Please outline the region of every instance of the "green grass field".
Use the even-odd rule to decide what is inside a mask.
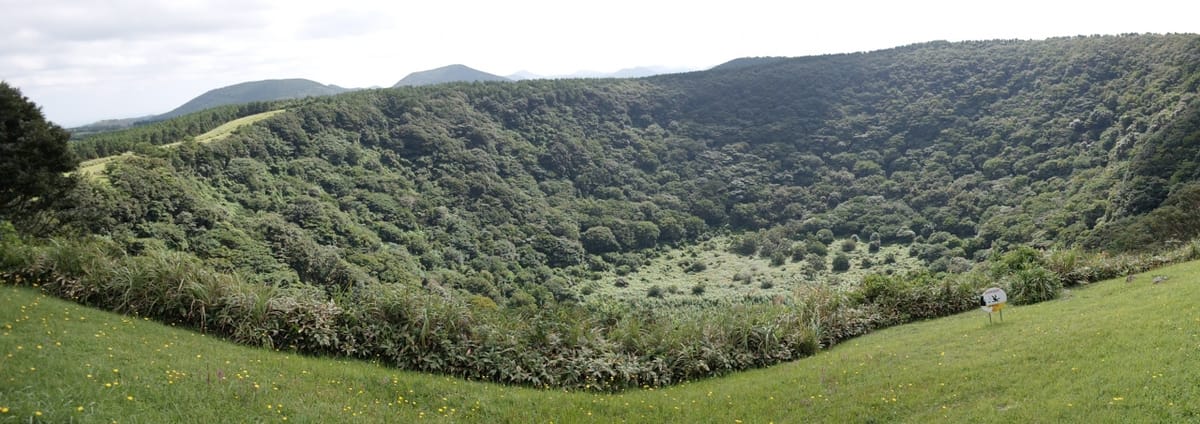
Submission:
[[[1109,281],[1070,291],[1058,300],[1005,310],[1004,321],[991,324],[981,311],[887,329],[845,343],[809,358],[769,368],[663,388],[614,393],[577,393],[509,387],[399,371],[369,363],[311,358],[240,346],[141,319],[106,313],[45,296],[32,289],[0,286],[0,422],[419,422],[724,422],[728,423],[861,422],[1200,422],[1200,262],[1190,262],[1141,275],[1133,282]],[[1151,284],[1151,275],[1168,276],[1166,282]]]

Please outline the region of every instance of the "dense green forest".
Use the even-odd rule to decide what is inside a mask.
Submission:
[[[93,136],[71,144],[78,156],[91,159],[135,149],[140,155],[110,164],[104,180],[84,179],[50,211],[62,243],[21,242],[5,259],[10,280],[59,277],[59,294],[187,324],[252,343],[389,360],[401,366],[525,384],[616,387],[667,383],[790,359],[878,326],[965,310],[979,287],[1004,282],[1027,303],[1053,297],[1060,288],[1162,262],[1133,259],[1105,267],[1100,261],[1122,252],[1164,252],[1200,236],[1200,37],[1192,35],[1129,35],[1024,41],[934,42],[866,53],[796,58],[743,59],[706,71],[636,79],[525,81],[369,90],[301,101],[223,107],[121,132]],[[703,284],[680,292],[662,288],[615,299],[595,287],[629,291],[625,277],[657,260],[678,260],[682,274],[711,266],[676,254],[703,245],[795,270],[791,297],[745,295],[742,301],[706,300]],[[101,273],[47,259],[56,255],[103,259],[110,268],[201,272],[196,284],[235,287],[204,295],[212,310],[144,304],[87,285]],[[199,134],[232,118],[283,108],[288,110],[218,142],[163,149],[152,147]],[[923,271],[884,269],[851,287],[829,288],[815,272],[842,272],[895,262],[881,252],[902,251],[921,262]]]

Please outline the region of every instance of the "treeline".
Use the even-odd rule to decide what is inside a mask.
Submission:
[[[163,121],[136,124],[132,127],[120,130],[89,135],[72,142],[71,147],[74,153],[83,160],[92,159],[121,154],[127,152],[150,153],[155,146],[188,140],[215,128],[227,122],[238,118],[281,108],[283,103],[263,102],[254,102],[245,104],[222,106]]]

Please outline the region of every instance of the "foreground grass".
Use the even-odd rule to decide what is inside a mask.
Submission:
[[[368,363],[309,358],[233,345],[188,331],[74,305],[22,288],[0,287],[0,422],[408,422],[425,420],[453,422],[1057,422],[1200,422],[1200,289],[1200,261],[1154,271],[1170,279],[1155,285],[1147,274],[1132,283],[1109,281],[1069,292],[1060,300],[1006,310],[1004,322],[989,325],[985,315],[977,312],[897,327],[858,338],[815,356],[779,366],[660,389],[644,389],[615,394],[577,393],[509,387],[399,371]]]

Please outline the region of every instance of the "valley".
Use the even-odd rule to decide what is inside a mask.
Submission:
[[[709,70],[642,78],[452,82],[223,105],[69,141],[63,130],[30,117],[26,142],[43,138],[62,155],[12,149],[2,181],[31,181],[0,194],[0,278],[27,309],[35,291],[118,313],[141,328],[161,323],[191,332],[112,338],[130,351],[198,338],[252,346],[263,361],[312,356],[313,367],[356,366],[358,380],[301,377],[309,369],[238,368],[261,379],[233,385],[226,368],[223,392],[205,393],[217,371],[197,363],[155,369],[133,381],[139,388],[159,373],[175,384],[188,375],[198,404],[231,397],[260,414],[312,407],[311,416],[336,416],[334,409],[381,418],[386,404],[407,405],[403,417],[517,421],[534,405],[576,409],[533,413],[535,419],[585,421],[577,412],[645,420],[687,420],[702,412],[730,420],[773,421],[813,413],[817,419],[845,419],[844,410],[879,422],[1000,417],[1076,417],[1067,408],[1085,404],[1096,419],[1127,418],[1124,407],[1139,398],[1134,414],[1166,420],[1194,418],[1194,409],[1152,410],[1150,404],[1191,400],[1188,343],[1186,310],[1147,314],[1139,298],[1174,309],[1144,277],[1170,265],[1172,287],[1190,288],[1200,242],[1200,37],[1186,33],[921,43],[865,53],[737,59]],[[980,348],[1000,355],[1032,382],[1069,366],[1106,368],[1079,381],[1019,385],[1002,380]],[[1009,292],[1013,322],[1044,315],[1036,324],[983,326],[977,308],[979,293],[991,286]],[[268,382],[272,391],[292,383],[332,395],[303,406],[259,395]],[[1087,293],[1103,293],[1093,304],[1142,327],[1136,334],[1075,309]],[[1173,372],[1168,390],[1137,398],[1122,381],[1163,378]],[[1067,357],[1054,356],[1054,338],[1083,342],[1091,330],[1106,338]],[[930,368],[931,350],[970,352],[949,374]],[[86,405],[43,405],[57,379],[47,379],[18,408],[62,409]],[[946,382],[948,388],[921,387],[913,404],[895,389],[930,381]],[[824,400],[851,386],[848,405],[823,410]],[[6,105],[37,111],[5,83]],[[59,341],[21,333],[18,350]],[[79,334],[122,330],[120,318],[92,316],[109,324]],[[875,366],[869,382],[851,376],[853,362]],[[202,357],[221,356],[228,345],[195,344]],[[500,396],[476,407],[466,400],[491,389]],[[417,399],[391,388],[403,379],[438,389],[405,386]],[[369,387],[373,394],[361,402],[339,397]],[[1133,355],[1145,343],[1164,348],[1147,357]],[[804,377],[763,379],[784,368]],[[23,163],[48,163],[46,172],[24,171]],[[1005,345],[979,335],[990,330],[1004,334]],[[434,393],[472,386],[439,402]],[[162,418],[142,409],[122,409],[123,413]],[[25,364],[5,372],[58,367]],[[1098,361],[1119,361],[1121,369],[1111,372]],[[1129,276],[1139,285],[1102,282]],[[693,400],[721,410],[689,408]],[[102,359],[108,347],[87,347]],[[139,389],[133,400],[157,396]]]

